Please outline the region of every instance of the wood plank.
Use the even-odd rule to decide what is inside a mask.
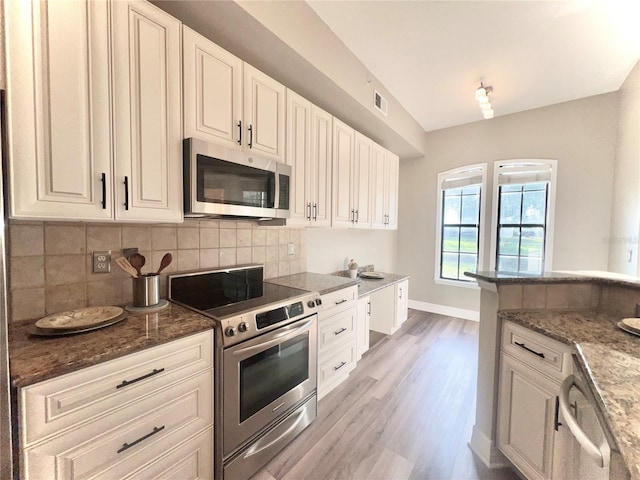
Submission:
[[[319,404],[319,411],[317,420],[251,480],[447,480],[514,480],[519,479],[511,469],[489,470],[474,456],[468,446],[475,417],[475,403],[477,360],[477,322],[410,310],[409,318],[393,336],[378,336],[377,342],[363,357],[348,379],[325,397]]]

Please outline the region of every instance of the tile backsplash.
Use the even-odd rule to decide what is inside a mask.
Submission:
[[[147,258],[143,273],[156,271],[164,254],[170,252],[174,258],[172,264],[164,270],[161,279],[161,296],[166,297],[166,273],[253,263],[265,264],[265,279],[306,271],[307,246],[305,229],[290,227],[264,227],[252,222],[246,222],[187,219],[183,224],[102,224],[22,221],[10,220],[8,238],[9,300],[11,321],[37,318],[60,311],[88,306],[105,305],[124,305],[132,301],[132,287],[130,277],[115,264],[114,259],[122,255],[122,248],[136,247]],[[111,250],[111,273],[94,275],[91,268],[91,253],[99,250]],[[293,255],[288,255],[289,244],[293,245]]]

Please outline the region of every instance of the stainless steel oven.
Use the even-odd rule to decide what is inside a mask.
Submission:
[[[171,300],[196,309],[216,321],[215,395],[216,409],[215,415],[216,433],[215,469],[217,480],[247,480],[315,419],[317,408],[317,313],[320,302],[318,293],[262,282],[263,272],[261,265],[174,275],[168,277]]]

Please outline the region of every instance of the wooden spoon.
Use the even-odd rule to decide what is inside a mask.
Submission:
[[[144,265],[145,265],[146,261],[145,257],[142,255],[138,253],[134,253],[129,257],[129,261],[132,266],[137,270],[138,276],[142,276],[141,270]]]
[[[164,269],[168,266],[169,266],[172,261],[172,255],[171,253],[167,253],[162,257],[161,262],[159,268],[156,273],[157,274],[158,274]]]
[[[136,270],[130,263],[127,259],[123,257],[118,257],[120,258],[115,259],[115,263],[123,270],[134,278],[138,278],[138,274]]]

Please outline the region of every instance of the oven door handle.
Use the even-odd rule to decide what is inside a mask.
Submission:
[[[243,458],[248,458],[261,452],[267,449],[281,441],[282,439],[287,437],[299,424],[305,417],[307,413],[306,408],[298,412],[295,419],[288,419],[287,421],[293,420],[290,426],[281,434],[276,438],[263,445],[260,444],[260,441],[256,442],[246,453]]]
[[[560,388],[559,403],[559,408],[570,431],[577,441],[585,451],[596,463],[601,469],[604,465],[604,458],[603,453],[599,447],[586,435],[571,412],[569,394],[571,388],[575,386],[584,396],[588,398],[582,385],[574,375],[569,375],[562,383]]]
[[[262,351],[285,341],[309,330],[314,320],[310,319],[303,324],[295,327],[290,326],[282,328],[280,332],[272,336],[270,340],[251,346],[232,351],[234,356],[241,356],[250,355]]]

